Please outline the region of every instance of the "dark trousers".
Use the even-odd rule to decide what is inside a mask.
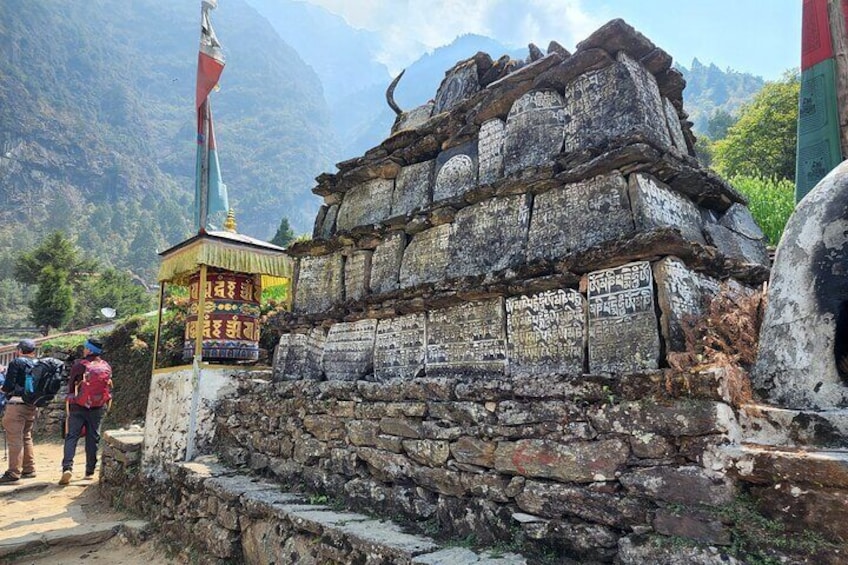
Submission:
[[[73,460],[76,449],[83,427],[85,428],[86,475],[93,474],[97,463],[97,451],[100,438],[99,427],[105,411],[104,407],[88,409],[71,403],[68,408],[68,427],[64,443],[64,457],[62,463],[62,470],[73,470]]]

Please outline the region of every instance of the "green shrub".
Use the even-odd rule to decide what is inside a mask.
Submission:
[[[748,206],[754,218],[768,239],[770,245],[777,245],[782,235],[785,226],[794,208],[794,184],[784,179],[773,179],[738,175],[730,178],[730,184],[749,199]]]

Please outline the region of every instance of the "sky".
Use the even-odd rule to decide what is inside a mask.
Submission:
[[[800,66],[801,0],[306,0],[341,16],[352,26],[377,32],[382,37],[383,49],[379,58],[393,74],[434,48],[450,43],[454,38],[465,33],[476,33],[497,39],[508,47],[526,47],[531,41],[544,50],[552,39],[570,50],[581,40],[610,19],[622,18],[670,54],[679,63],[688,68],[695,56],[704,64],[712,63],[721,68],[750,73],[771,80],[779,79],[785,70]]]

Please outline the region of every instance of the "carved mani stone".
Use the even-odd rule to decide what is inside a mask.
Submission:
[[[300,261],[296,288],[294,293],[293,308],[294,312],[303,313],[311,313],[324,312],[343,300],[343,257],[339,252],[323,256],[303,256]]]
[[[702,231],[702,219],[701,214],[696,205],[687,198],[673,191],[652,176],[642,173],[631,174],[629,181],[630,198],[637,231],[649,231],[656,228],[665,227],[672,227],[678,229],[686,240],[701,243],[705,243]]]
[[[653,283],[650,262],[643,261],[628,264],[615,268],[591,272],[588,276],[588,319],[589,335],[588,339],[589,367],[591,372],[629,373],[658,368],[660,346],[657,319],[655,313]]]
[[[369,374],[373,371],[373,353],[377,321],[372,319],[366,319],[355,322],[335,324],[330,328],[324,348],[322,364],[327,380],[356,380]]]
[[[457,212],[451,230],[450,260],[447,266],[447,273],[450,278],[482,274],[488,272],[495,272],[512,267],[524,262],[527,231],[530,218],[529,196],[525,195],[515,195],[497,198],[493,198],[465,208]]]
[[[399,275],[399,288],[409,288],[420,284],[436,282],[444,279],[450,258],[449,251],[451,224],[442,224],[414,235],[404,252]]]
[[[450,149],[440,153],[436,160],[436,175],[433,192],[433,203],[457,197],[474,188],[477,184],[477,143],[470,142]]]
[[[563,98],[566,118],[564,152],[570,152],[581,149],[621,144],[628,141],[645,140],[650,141],[662,147],[668,147],[671,143],[666,122],[666,117],[656,80],[648,71],[621,51],[615,64],[598,70],[587,72],[565,86]]]
[[[275,355],[273,375],[273,380],[320,380],[323,376],[321,365],[326,334],[322,328],[314,328],[307,334],[282,334]]]
[[[346,258],[344,265],[344,275],[345,297],[346,301],[362,299],[367,293],[369,286],[372,261],[372,252],[367,250],[358,250],[349,254]]]
[[[378,223],[388,218],[391,212],[392,198],[394,186],[394,179],[377,178],[365,182],[351,189],[345,194],[340,207],[336,221],[337,231],[348,231],[355,227]]]
[[[478,135],[478,182],[482,185],[492,183],[503,177],[504,163],[503,149],[505,133],[505,125],[503,121],[497,118],[483,122]]]
[[[458,306],[428,312],[426,366],[427,376],[452,375],[475,375],[497,373],[504,374],[506,366],[506,343],[503,299],[464,303]]]
[[[424,371],[425,349],[425,326],[426,316],[422,314],[413,314],[390,319],[380,320],[377,326],[374,353],[374,374],[377,381],[383,382],[392,378],[410,379],[420,375]]]
[[[514,376],[527,376],[537,374],[581,374],[584,370],[585,350],[586,300],[577,291],[560,289],[506,299],[507,333],[510,374]]]
[[[372,293],[376,294],[388,292],[398,289],[400,267],[407,236],[401,232],[390,233],[378,246],[373,253],[371,265],[370,288]]]
[[[684,154],[688,154],[688,149],[678,113],[672,102],[666,98],[662,98],[666,118],[666,122],[668,127],[673,147]]]
[[[435,162],[431,160],[403,167],[397,176],[392,202],[391,213],[392,217],[407,215],[414,211],[425,208],[429,205],[431,198],[431,185]]]
[[[528,92],[514,102],[507,117],[504,136],[504,173],[508,175],[532,167],[549,163],[561,151],[566,118],[563,106],[563,98],[558,92],[550,90]]]
[[[433,114],[437,114],[450,109],[465,99],[480,90],[477,68],[477,61],[472,58],[459,63],[446,73],[445,77],[437,90]]]
[[[534,201],[532,218],[528,238],[528,259],[557,259],[575,251],[584,250],[601,243],[629,236],[634,233],[634,224],[627,191],[627,183],[623,176],[616,172],[551,190],[537,196]]]
[[[688,316],[700,317],[710,301],[718,292],[720,287],[719,281],[692,271],[680,260],[674,257],[666,257],[654,265],[653,272],[657,288],[657,298],[661,312],[660,324],[667,351],[680,352],[685,351],[686,347],[683,325]]]

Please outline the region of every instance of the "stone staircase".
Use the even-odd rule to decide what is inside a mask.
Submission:
[[[810,530],[817,532],[829,541],[839,544],[848,542],[848,457],[848,410],[810,411],[785,409],[767,405],[749,404],[740,407],[739,416],[743,440],[740,444],[725,448],[725,452],[734,462],[734,472],[738,479],[748,484],[761,512],[768,517],[782,519],[791,531],[799,533]]]

